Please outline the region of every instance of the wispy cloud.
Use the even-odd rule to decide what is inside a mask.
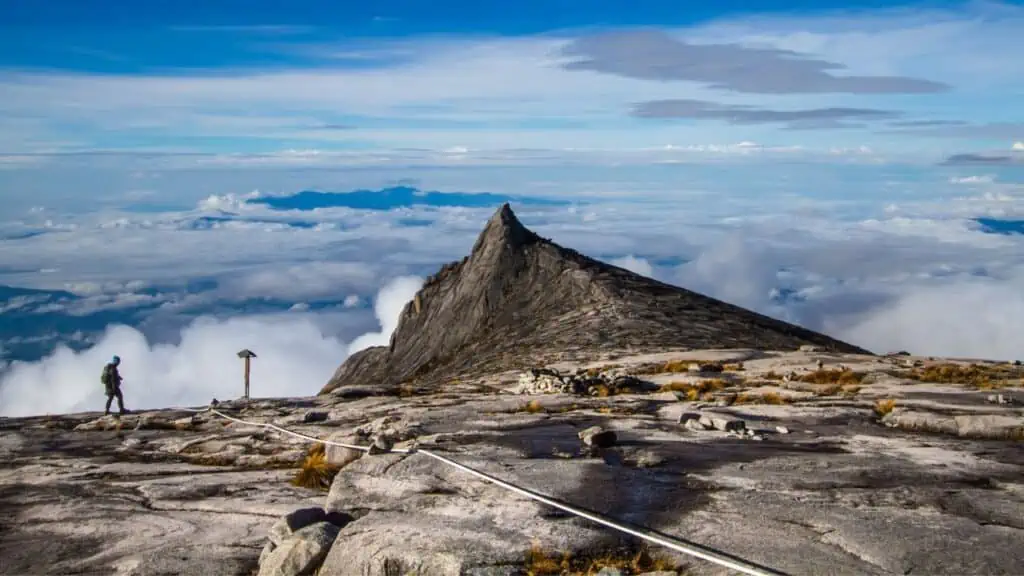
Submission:
[[[1024,154],[1005,154],[1001,155],[991,154],[984,154],[964,153],[950,156],[944,160],[942,164],[951,166],[960,165],[1001,165],[1024,164]]]
[[[911,10],[850,13],[841,18],[818,15],[795,17],[733,17],[687,28],[628,30],[597,34],[563,33],[538,36],[498,37],[481,35],[390,38],[335,38],[322,29],[306,41],[294,27],[194,27],[196,32],[237,35],[244,54],[275,52],[282,57],[265,70],[244,59],[205,68],[162,66],[159,73],[95,74],[48,69],[0,72],[0,150],[13,154],[58,149],[167,149],[246,154],[293,148],[397,151],[409,147],[443,150],[461,145],[470,149],[535,148],[645,148],[669,142],[685,145],[752,140],[813,149],[870,147],[878,151],[912,151],[936,159],[956,152],[934,135],[987,140],[1021,138],[1014,118],[1024,65],[1001,55],[1013,52],[1024,9],[1007,5],[994,14],[988,6],[971,5],[953,10]],[[701,117],[716,114],[726,125],[699,123],[667,127],[630,116],[636,102],[706,101]],[[293,36],[253,39],[261,32],[296,32]],[[881,129],[871,121],[898,118]],[[899,131],[906,139],[893,139],[891,131]],[[800,114],[830,118],[797,119]]]
[[[633,115],[642,118],[669,118],[712,119],[723,120],[732,124],[757,124],[780,123],[785,124],[789,127],[824,128],[834,128],[849,120],[877,120],[890,118],[900,115],[895,112],[880,110],[853,108],[827,108],[796,110],[772,110],[750,106],[726,105],[694,100],[677,99],[646,102],[635,105]]]
[[[811,58],[806,55],[787,50],[749,47],[737,44],[693,44],[658,30],[638,30],[626,32],[613,32],[576,39],[563,50],[564,54],[574,60],[564,64],[565,69],[593,71],[646,80],[702,82],[716,88],[747,93],[774,94],[826,93],[884,94],[947,92],[951,86],[938,82],[910,77],[838,75],[832,73],[845,68],[842,64]]]

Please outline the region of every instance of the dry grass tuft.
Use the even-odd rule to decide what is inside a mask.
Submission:
[[[912,380],[923,382],[966,385],[981,389],[992,389],[1014,384],[1013,380],[1024,378],[1024,369],[1009,365],[989,365],[971,364],[966,366],[953,363],[942,363],[912,370],[906,377]]]
[[[520,408],[519,412],[525,412],[533,414],[546,412],[545,408],[539,400],[535,399],[529,401]]]
[[[291,483],[296,486],[324,491],[329,490],[332,482],[341,467],[330,464],[326,457],[324,444],[317,443],[308,450],[307,455]]]
[[[550,555],[546,554],[538,543],[534,543],[526,554],[526,568],[528,576],[537,576],[558,575],[563,574],[564,570],[568,568],[570,557],[568,553],[563,554],[559,559],[559,555]]]
[[[594,555],[583,555],[574,558],[570,553],[546,553],[536,542],[527,553],[525,568],[529,576],[593,576],[605,568],[615,568],[626,574],[636,575],[649,572],[666,571],[678,574],[682,568],[670,560],[652,555],[645,547],[637,551],[622,551],[601,553]]]
[[[734,402],[736,404],[755,404],[778,405],[785,405],[790,403],[789,399],[775,392],[769,392],[762,394],[758,394],[744,393],[739,395]]]
[[[880,418],[892,412],[896,406],[896,401],[893,399],[877,400],[874,406],[874,413]]]
[[[685,393],[687,401],[695,401],[700,398],[713,397],[713,392],[720,391],[728,387],[730,383],[722,379],[707,379],[696,383],[684,382],[672,382],[661,386],[658,391],[665,392],[681,392]]]
[[[818,370],[814,372],[800,376],[798,381],[817,384],[856,384],[861,382],[866,374],[849,370]]]
[[[690,366],[693,364],[701,365],[703,372],[722,372],[724,368],[722,363],[702,360],[673,360],[663,363],[655,363],[642,365],[636,368],[635,374],[641,375],[645,375],[667,373],[685,373],[690,371]]]
[[[398,397],[405,398],[417,395],[420,391],[416,385],[411,383],[403,383],[399,386],[398,393]]]

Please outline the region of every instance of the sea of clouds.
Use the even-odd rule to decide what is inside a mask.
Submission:
[[[273,315],[247,316],[224,319],[201,317],[182,328],[179,343],[153,343],[138,329],[123,325],[110,325],[92,348],[78,352],[62,346],[46,358],[37,362],[15,362],[0,382],[0,410],[4,416],[14,416],[96,410],[100,398],[99,369],[116,354],[123,359],[120,372],[124,380],[122,389],[129,409],[205,404],[213,398],[228,399],[238,397],[242,389],[242,364],[235,354],[245,348],[257,351],[257,358],[252,360],[251,395],[255,397],[275,397],[313,395],[324,385],[338,366],[348,355],[371,346],[387,345],[403,307],[422,286],[422,277],[402,276],[394,279],[381,288],[375,301],[374,314],[382,329],[363,334],[348,342],[329,335],[308,315]]]
[[[283,212],[245,202],[258,193],[202,198],[191,211],[126,211],[118,208],[65,214],[46,205],[7,219],[6,228],[21,237],[0,243],[0,284],[73,292],[77,300],[45,304],[48,313],[88,315],[148,305],[136,318],[174,318],[170,336],[149,330],[150,320],[116,323],[94,338],[95,346],[78,352],[62,347],[39,361],[13,363],[0,377],[0,414],[7,416],[94,410],[105,402],[98,373],[113,354],[121,356],[126,404],[133,409],[206,403],[240,395],[243,368],[235,353],[244,347],[255,351],[251,388],[256,397],[311,395],[319,390],[348,355],[371,345],[387,345],[402,308],[420,287],[424,276],[467,253],[493,207],[407,206],[385,211],[338,208]],[[571,199],[566,205],[513,205],[524,222],[543,236],[628,269],[805,326],[878,352],[905,349],[920,354],[1001,359],[1024,359],[1024,234],[987,232],[975,219],[982,217],[1011,221],[1024,218],[1024,186],[1010,176],[930,169],[911,175],[865,166],[874,180],[841,189],[840,180],[773,184],[787,191],[759,188],[756,175],[741,185],[734,181],[670,184],[630,192],[588,185],[561,197]],[[246,308],[261,297],[281,304],[280,310],[254,313]],[[33,306],[31,297],[6,302],[9,311]],[[204,279],[202,290],[180,288],[193,279]],[[220,306],[238,304],[226,314]]]

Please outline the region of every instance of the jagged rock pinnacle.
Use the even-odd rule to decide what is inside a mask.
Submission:
[[[475,243],[472,253],[475,254],[486,251],[494,251],[502,248],[507,249],[517,249],[539,239],[536,235],[522,224],[514,213],[509,203],[504,203],[491,217]]]
[[[837,352],[870,353],[862,349],[814,332],[600,262],[544,239],[522,225],[508,204],[504,204],[490,217],[467,259],[441,267],[405,308],[388,346],[369,348],[348,358],[324,389],[325,393],[343,384],[397,384],[414,380],[442,381],[459,376],[536,365],[540,358],[571,352],[578,359],[622,350],[659,352],[667,348],[750,348],[784,350],[811,343]]]

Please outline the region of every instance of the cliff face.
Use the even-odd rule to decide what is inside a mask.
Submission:
[[[791,349],[809,343],[840,352],[867,353],[856,346],[677,287],[665,284],[587,257],[542,238],[523,226],[506,203],[493,215],[478,238],[470,255],[459,262],[445,265],[406,306],[388,347],[370,348],[351,356],[338,370],[322,392],[347,384],[392,384],[416,378],[432,379],[518,366],[516,362],[539,354],[560,352],[584,356],[609,349],[721,348]]]

